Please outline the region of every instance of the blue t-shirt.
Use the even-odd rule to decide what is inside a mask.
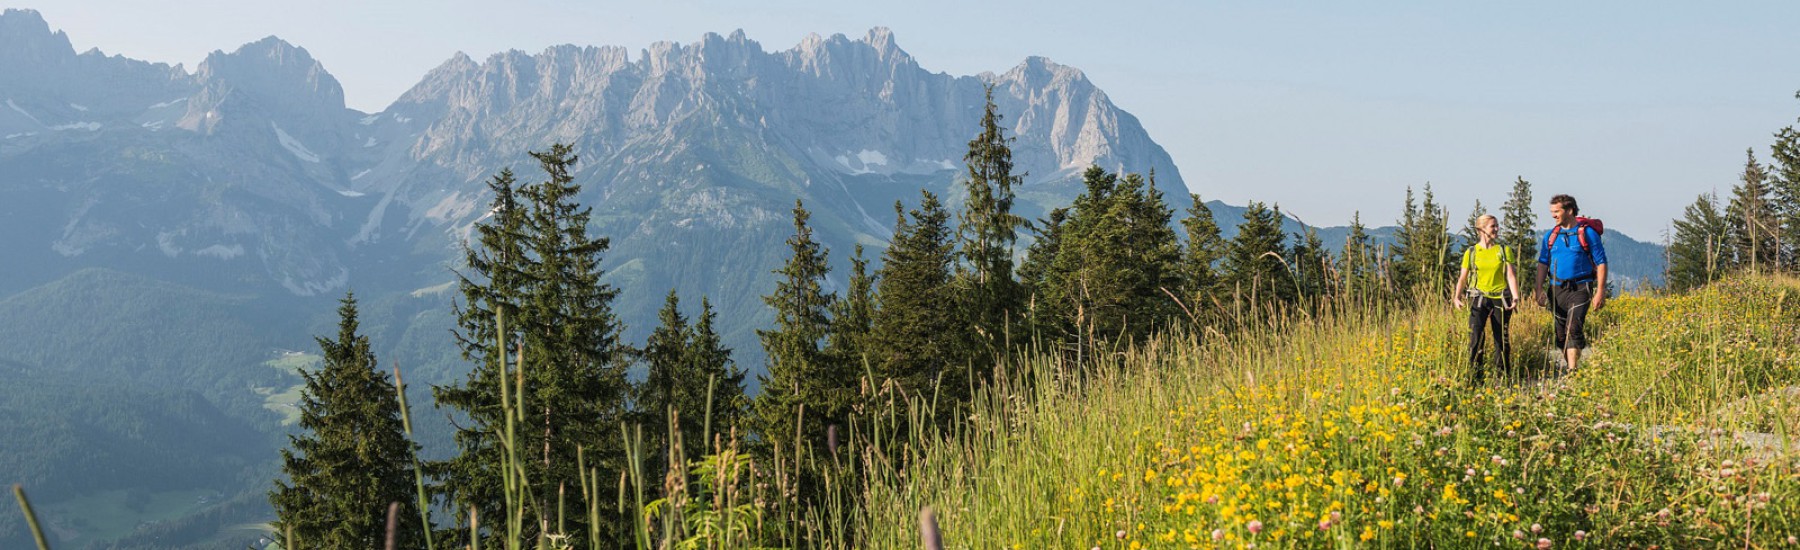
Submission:
[[[1553,281],[1580,281],[1595,279],[1597,270],[1595,266],[1607,263],[1606,257],[1600,234],[1591,227],[1579,226],[1575,229],[1564,229],[1559,226],[1548,232],[1550,244],[1539,251],[1538,262],[1549,266],[1549,271]],[[1586,232],[1590,251],[1583,251],[1577,230]]]

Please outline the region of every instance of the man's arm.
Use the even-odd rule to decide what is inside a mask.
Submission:
[[[1595,287],[1593,291],[1593,296],[1591,300],[1591,311],[1598,311],[1604,306],[1606,291],[1607,271],[1607,265],[1603,263],[1596,265],[1596,272]]]

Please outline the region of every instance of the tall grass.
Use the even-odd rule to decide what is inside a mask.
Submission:
[[[651,453],[639,427],[620,426],[629,458],[623,471],[606,472],[583,462],[582,496],[589,509],[536,515],[585,514],[591,527],[601,524],[604,480],[620,480],[616,506],[630,512],[636,548],[902,548],[1383,547],[1763,547],[1800,544],[1800,469],[1790,439],[1800,373],[1800,279],[1749,275],[1685,294],[1620,297],[1590,318],[1594,345],[1572,376],[1553,375],[1549,313],[1524,304],[1511,322],[1515,369],[1470,387],[1466,315],[1424,292],[1410,308],[1356,297],[1297,311],[1239,309],[1228,337],[1213,330],[1176,328],[1136,346],[1087,345],[1076,353],[1040,346],[996,363],[965,413],[943,419],[937,397],[865,376],[851,420],[829,445],[795,443],[753,460],[735,427],[707,425],[705,456],[686,457],[675,428],[662,464],[645,464]],[[483,532],[500,532],[507,549],[569,547],[560,525],[524,526],[527,478],[514,447],[523,377],[502,360],[507,517],[468,519],[472,549]],[[591,549],[602,547],[596,530],[585,537]]]

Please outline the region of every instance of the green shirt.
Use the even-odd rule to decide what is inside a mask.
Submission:
[[[1505,276],[1505,266],[1515,263],[1515,257],[1509,248],[1498,245],[1483,247],[1478,244],[1465,250],[1461,267],[1473,273],[1473,288],[1490,298],[1503,298],[1508,288]]]

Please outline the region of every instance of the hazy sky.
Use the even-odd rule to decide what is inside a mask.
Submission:
[[[1210,200],[1274,202],[1312,224],[1341,225],[1358,209],[1370,225],[1391,224],[1400,212],[1405,187],[1431,184],[1459,227],[1477,198],[1492,208],[1503,200],[1516,175],[1532,180],[1539,204],[1556,192],[1573,193],[1588,213],[1639,239],[1660,241],[1667,224],[1700,192],[1730,190],[1751,146],[1764,158],[1773,132],[1800,117],[1800,38],[1800,2],[1312,2],[985,2],[924,0],[885,2],[523,0],[501,3],[448,0],[315,1],[197,0],[170,3],[135,0],[60,0],[33,5],[0,0],[42,12],[53,28],[65,30],[76,48],[194,67],[208,53],[274,35],[309,50],[343,85],[351,108],[377,112],[457,50],[479,59],[510,48],[535,53],[552,44],[621,45],[636,51],[656,41],[696,42],[703,33],[742,29],[767,50],[790,49],[809,33],[861,36],[874,25],[892,28],[898,44],[928,70],[959,75],[1005,71],[1033,54],[1081,69],[1172,154],[1188,185]]]

